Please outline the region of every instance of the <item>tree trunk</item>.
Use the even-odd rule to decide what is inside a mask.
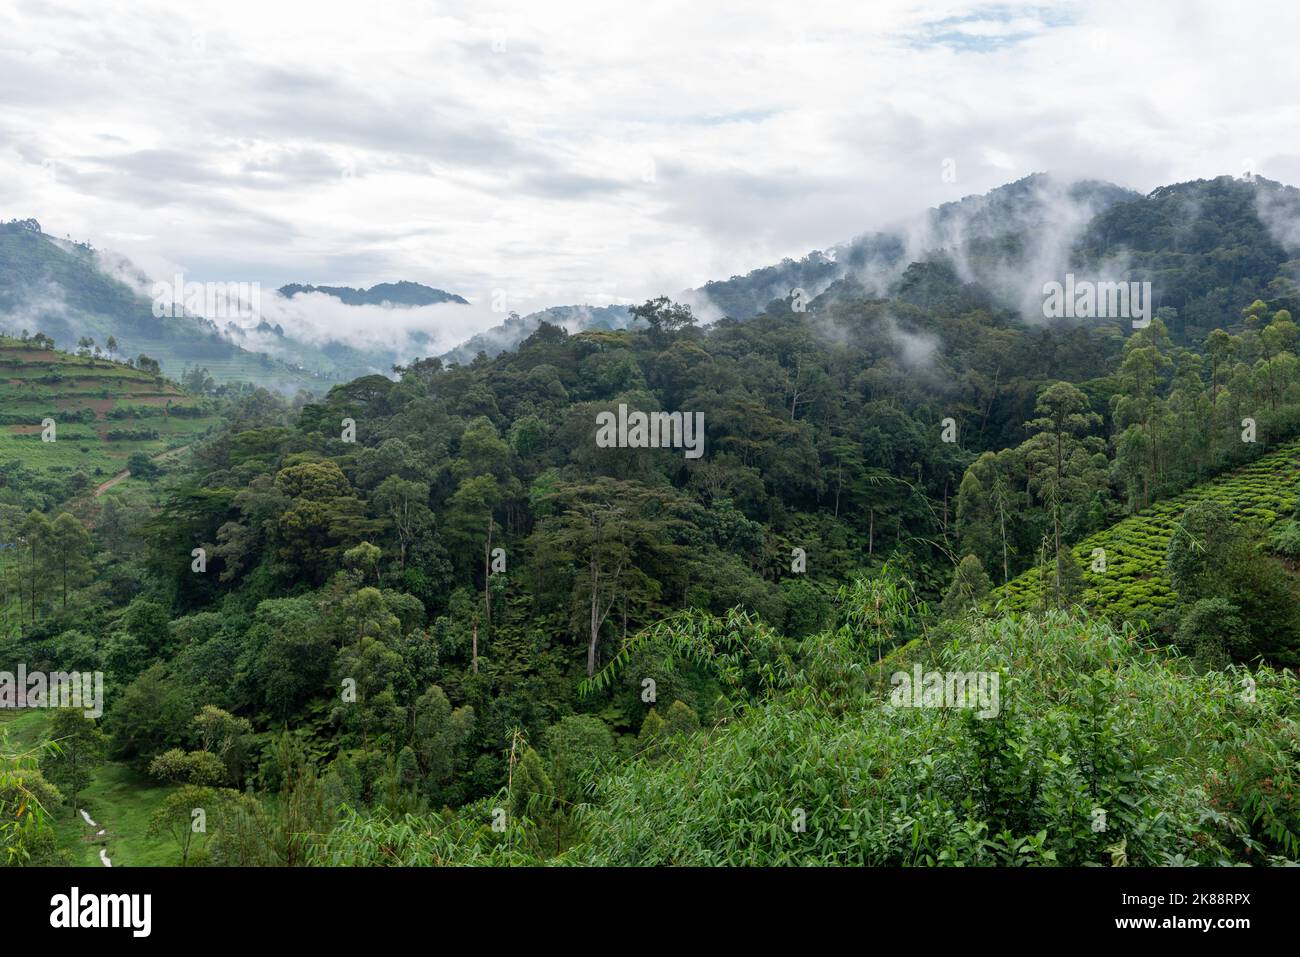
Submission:
[[[484,572],[485,578],[484,589],[485,611],[485,629],[490,632],[491,622],[490,577],[490,559],[493,521],[489,514],[488,525],[488,531],[485,546]]]
[[[1060,522],[1061,498],[1063,490],[1062,435],[1058,427],[1057,439],[1056,464],[1056,488],[1053,506],[1054,546],[1054,586],[1056,602],[1059,608],[1061,602],[1060,560],[1061,544]]]
[[[599,603],[599,576],[594,555],[592,561],[592,584],[590,606],[590,633],[587,660],[587,675],[590,679],[594,674],[599,633],[598,607]]]
[[[999,509],[1000,523],[1003,551],[1004,581],[1003,582],[1004,587],[1008,583],[1009,579],[1008,550],[1005,523],[1005,512],[1003,502],[999,498]]]

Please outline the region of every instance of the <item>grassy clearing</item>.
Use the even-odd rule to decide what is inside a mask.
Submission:
[[[48,723],[48,713],[35,710],[0,710],[0,733],[5,736],[11,749],[25,751],[35,747],[43,741]]]
[[[122,764],[109,762],[97,769],[91,784],[81,796],[81,804],[107,834],[105,838],[97,838],[81,817],[61,808],[59,827],[61,846],[70,850],[73,864],[100,867],[99,848],[104,846],[114,866],[166,866],[179,864],[179,854],[165,838],[149,837],[148,830],[151,817],[161,806],[173,788],[159,785]]]
[[[95,770],[91,784],[80,794],[80,804],[107,834],[100,838],[71,804],[49,809],[54,816],[60,848],[66,851],[73,866],[102,867],[98,849],[104,847],[114,867],[129,866],[165,866],[179,864],[179,855],[165,838],[149,837],[149,822],[174,787],[159,785],[120,762],[107,762]],[[24,750],[38,746],[46,737],[50,715],[49,711],[26,710],[22,711],[0,711],[0,729],[7,734],[10,747]]]

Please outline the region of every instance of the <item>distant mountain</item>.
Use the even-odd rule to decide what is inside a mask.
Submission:
[[[1070,242],[1096,215],[1118,204],[1141,198],[1139,193],[1096,180],[1066,181],[1047,174],[1034,174],[985,194],[973,195],[926,211],[917,217],[881,231],[865,234],[824,251],[817,250],[798,260],[790,259],[727,280],[710,282],[681,296],[704,314],[714,311],[741,320],[763,312],[773,300],[790,300],[793,290],[800,290],[805,303],[822,294],[888,297],[911,263],[943,256],[956,260],[958,273],[967,282],[981,279],[993,287],[1001,284],[995,274],[1026,265],[1045,240]]]
[[[923,216],[923,224],[934,236],[940,249],[979,239],[992,239],[1015,232],[1031,231],[1060,225],[1063,205],[1069,207],[1066,212],[1083,214],[1088,218],[1115,205],[1141,198],[1141,193],[1107,182],[1095,180],[1063,180],[1048,173],[1036,173],[982,194],[971,195],[928,211]]]
[[[772,300],[788,299],[796,289],[821,291],[845,274],[844,264],[837,262],[833,253],[815,251],[800,260],[784,259],[781,263],[756,269],[743,276],[737,275],[725,280],[708,282],[702,287],[677,296],[679,300],[688,302],[698,311],[705,315],[713,311],[732,318],[745,319],[763,312]],[[886,238],[884,261],[891,264],[900,260],[905,249],[899,240]]]
[[[178,309],[179,314],[155,317],[150,279],[128,262],[81,243],[59,240],[44,233],[37,221],[29,219],[0,224],[0,333],[44,332],[62,349],[75,350],[83,337],[91,338],[103,350],[112,336],[120,356],[146,355],[159,360],[166,375],[178,378],[190,367],[205,367],[217,382],[245,381],[289,394],[302,389],[321,393],[335,383],[378,372],[388,374],[393,364],[427,353],[433,330],[410,330],[409,355],[366,338],[343,335],[330,340],[330,329],[295,329],[296,337],[277,320],[282,310],[229,317],[200,307]],[[281,296],[290,299],[298,293],[320,292],[348,305],[406,308],[446,303],[469,305],[461,296],[413,282],[382,283],[367,289],[294,284],[282,287]]]
[[[381,283],[366,289],[348,287],[289,284],[279,288],[279,294],[289,299],[298,294],[317,292],[332,296],[349,305],[424,306],[443,303],[469,304],[467,300],[458,295],[411,281],[400,281],[396,283]]]
[[[1100,271],[1106,263],[1119,263],[1131,279],[1151,281],[1156,305],[1172,311],[1166,324],[1174,334],[1195,338],[1238,318],[1241,309],[1256,299],[1296,312],[1300,296],[1300,189],[1259,177],[1249,180],[1225,176],[1161,187],[1136,200],[1107,209],[1091,220],[1074,247],[1074,259],[1081,270]]]
[[[467,320],[441,311],[419,312],[432,306],[470,307],[468,300],[456,294],[409,280],[363,288],[287,284],[262,303],[263,314],[272,316],[255,325],[247,322],[229,330],[231,335],[274,354],[295,354],[306,368],[329,368],[345,379],[378,373],[390,375],[392,367],[444,350],[449,342],[448,323],[463,323]],[[335,301],[324,309],[321,296]]]
[[[1100,180],[1067,180],[1041,173],[925,211],[909,220],[832,247],[676,294],[706,322],[724,316],[744,320],[768,311],[792,308],[796,297],[812,312],[840,299],[887,299],[955,314],[976,309],[1015,311],[1031,321],[1041,314],[1043,283],[1063,279],[1066,273],[1151,282],[1155,307],[1163,308],[1167,326],[1176,336],[1198,336],[1235,318],[1242,306],[1260,297],[1276,308],[1295,308],[1300,270],[1300,190],[1257,177],[1249,181],[1228,176],[1163,187],[1146,195]],[[444,361],[468,363],[481,351],[490,356],[515,348],[545,320],[575,332],[590,328],[624,328],[629,322],[627,307],[567,306],[510,318],[442,355]]]
[[[44,332],[63,350],[76,350],[82,337],[90,337],[103,350],[111,336],[116,342],[118,355],[135,357],[141,353],[159,361],[165,374],[178,379],[187,367],[204,366],[218,382],[242,381],[291,393],[303,388],[322,392],[329,384],[283,361],[241,348],[224,336],[214,321],[193,314],[155,317],[152,299],[143,292],[149,286],[147,278],[130,264],[97,251],[87,244],[60,240],[45,234],[35,219],[0,223],[0,333]]]
[[[1080,276],[1152,283],[1152,300],[1176,338],[1196,338],[1237,319],[1241,309],[1258,297],[1276,308],[1296,309],[1300,295],[1300,190],[1258,177],[1249,179],[1224,176],[1161,187],[1145,195],[1097,180],[1065,181],[1047,174],[1034,174],[1011,184],[932,209],[903,224],[833,247],[681,294],[703,314],[713,312],[743,319],[774,308],[789,309],[797,294],[811,311],[841,299],[889,299],[956,313],[978,308],[1013,310],[1032,322],[1041,313],[1043,284],[1072,272]]]
[[[570,333],[592,330],[609,330],[626,328],[633,323],[628,307],[620,305],[597,306],[581,305],[551,307],[522,317],[513,313],[502,323],[472,337],[440,357],[444,362],[469,363],[481,352],[490,357],[515,349],[544,322],[561,327]]]
[[[1016,311],[1029,322],[1041,315],[1043,283],[1067,274],[1152,282],[1153,300],[1174,336],[1195,338],[1233,319],[1243,306],[1260,297],[1277,309],[1300,307],[1300,190],[1267,180],[1221,177],[1162,187],[1145,196],[1110,183],[1035,174],[996,189],[933,208],[895,226],[675,295],[706,322],[725,316],[743,320],[768,311],[803,307],[815,312],[835,301],[890,300],[954,314],[979,309]],[[187,366],[205,366],[218,382],[241,380],[289,392],[304,388],[316,391],[431,354],[461,364],[516,348],[544,322],[575,332],[627,328],[632,321],[626,305],[567,305],[509,318],[447,350],[448,329],[465,328],[468,312],[448,326],[446,312],[417,313],[420,306],[471,306],[459,295],[414,282],[383,283],[367,288],[289,284],[262,302],[258,314],[217,321],[190,312],[160,319],[153,316],[149,279],[128,263],[81,244],[48,237],[34,219],[0,224],[0,332],[41,331],[69,350],[87,335],[102,347],[114,336],[120,355],[146,354],[160,361],[167,375],[180,376]],[[359,312],[346,316],[311,293],[319,293]],[[359,307],[392,309],[390,322]]]

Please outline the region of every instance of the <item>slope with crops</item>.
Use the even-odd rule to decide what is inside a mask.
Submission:
[[[1240,520],[1264,532],[1293,510],[1300,474],[1300,443],[1289,443],[1248,464],[1156,504],[1077,543],[1072,550],[1082,566],[1085,583],[1083,603],[1117,620],[1155,624],[1177,601],[1165,567],[1168,545],[1181,516],[1191,504],[1207,499],[1222,504]],[[1025,610],[1039,604],[1051,568],[1032,568],[1010,582],[1001,593],[1006,610]]]
[[[150,368],[144,369],[92,356],[78,356],[15,339],[0,338],[0,477],[0,484],[18,487],[39,497],[23,504],[42,506],[93,490],[123,472],[135,453],[150,458],[187,445],[213,429],[221,420],[207,401],[191,396]],[[16,471],[29,475],[30,480],[18,481]]]

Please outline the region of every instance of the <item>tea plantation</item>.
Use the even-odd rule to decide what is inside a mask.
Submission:
[[[1155,505],[1079,542],[1073,550],[1083,569],[1085,584],[1084,603],[1109,617],[1154,625],[1177,601],[1165,570],[1166,549],[1175,527],[1186,507],[1207,497],[1228,507],[1239,519],[1263,531],[1295,508],[1300,477],[1300,443],[1290,443],[1248,464]],[[1047,571],[1035,567],[1017,577],[995,595],[1007,610],[1026,610],[1038,604],[1041,584]]]

